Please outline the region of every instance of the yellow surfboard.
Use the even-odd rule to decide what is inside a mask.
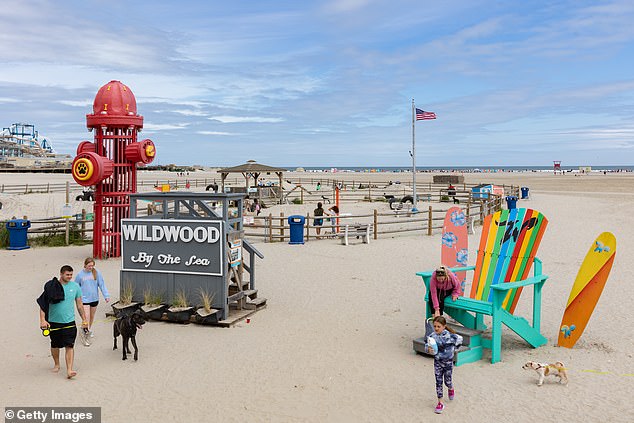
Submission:
[[[579,270],[572,288],[561,323],[558,340],[558,345],[563,347],[572,348],[581,336],[591,316],[605,285],[614,261],[616,250],[616,238],[611,232],[603,232],[592,244]]]

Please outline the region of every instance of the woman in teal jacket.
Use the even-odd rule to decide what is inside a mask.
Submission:
[[[101,272],[95,269],[95,260],[91,257],[85,259],[84,264],[84,268],[76,274],[75,282],[81,287],[83,304],[86,315],[88,315],[88,309],[89,311],[89,329],[90,337],[93,337],[92,327],[97,308],[99,301],[99,290],[100,290],[106,302],[110,302],[110,296],[107,289]]]

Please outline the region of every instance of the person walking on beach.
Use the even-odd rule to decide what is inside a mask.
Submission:
[[[435,317],[443,315],[445,298],[451,295],[452,300],[455,301],[458,297],[462,295],[461,284],[456,275],[444,266],[441,266],[435,270],[431,277],[430,284],[431,303],[433,316]]]
[[[110,301],[110,296],[106,287],[102,274],[95,267],[95,260],[91,257],[87,257],[84,262],[84,268],[75,276],[75,282],[80,286],[82,294],[82,300],[85,314],[89,316],[89,336],[91,339],[94,335],[92,328],[99,301],[99,290],[107,303]],[[87,339],[84,339],[84,345],[88,346],[90,345]]]
[[[44,285],[44,291],[37,301],[40,308],[40,329],[50,331],[51,353],[54,363],[53,372],[57,373],[60,369],[60,349],[65,348],[65,361],[67,372],[67,378],[71,379],[78,373],[73,370],[74,354],[74,345],[77,334],[73,307],[75,307],[82,319],[82,329],[87,331],[88,325],[81,298],[82,296],[81,289],[77,283],[72,280],[73,268],[68,265],[61,266],[59,279],[53,278]]]
[[[319,218],[319,217],[323,217],[325,212],[323,208],[323,206],[321,202],[317,202],[317,206],[316,210],[315,208],[313,213],[315,217],[314,222],[314,226],[316,226],[316,233],[318,238],[321,232],[321,227],[323,224],[323,218]]]
[[[450,401],[454,400],[455,394],[452,377],[453,367],[453,360],[456,349],[462,344],[462,337],[454,332],[451,328],[447,327],[447,323],[445,317],[438,316],[433,319],[434,332],[429,336],[437,346],[437,352],[432,346],[428,344],[427,349],[429,353],[434,355],[434,370],[438,402],[435,408],[435,413],[439,414],[442,413],[445,407],[442,400],[443,396],[443,380],[448,389],[448,397]]]

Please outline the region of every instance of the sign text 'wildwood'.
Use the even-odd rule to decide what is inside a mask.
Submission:
[[[182,242],[187,243],[193,241],[200,243],[215,243],[219,241],[220,237],[220,232],[217,227],[201,226],[194,227],[182,226],[158,225],[151,225],[123,224],[122,227],[123,236],[125,241],[154,242],[162,241],[167,242]]]

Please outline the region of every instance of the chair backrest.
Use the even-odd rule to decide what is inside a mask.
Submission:
[[[499,211],[485,218],[478,250],[470,297],[478,300],[491,301],[491,285],[500,283],[521,281],[527,278],[543,235],[547,226],[548,221],[540,212],[530,209],[519,208]],[[503,305],[506,310],[512,314],[521,294],[521,288],[509,291]]]

